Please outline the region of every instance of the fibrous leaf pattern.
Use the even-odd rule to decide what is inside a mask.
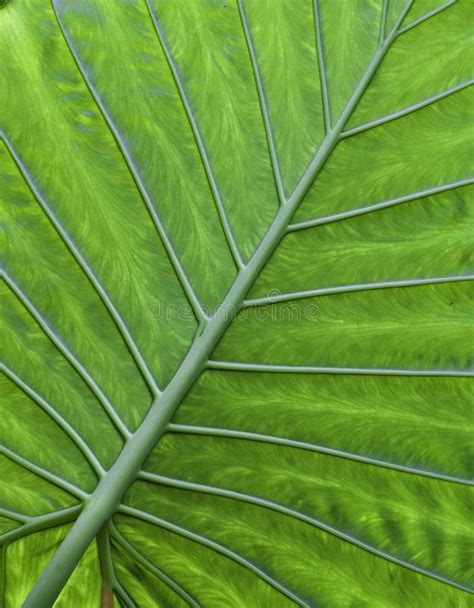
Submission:
[[[474,16],[471,0],[367,0],[340,2],[325,0],[133,0],[118,3],[107,0],[11,0],[0,13],[0,170],[2,227],[2,417],[0,421],[0,598],[5,608],[63,606],[141,607],[164,606],[465,607],[472,605],[472,426],[473,260],[469,240],[473,225],[472,35],[467,26]]]

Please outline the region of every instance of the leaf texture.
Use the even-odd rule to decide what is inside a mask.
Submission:
[[[111,608],[194,607],[467,608],[473,604],[472,469],[473,284],[474,159],[472,8],[471,0],[298,0],[99,0],[13,0],[0,5],[0,203],[2,228],[0,482],[0,604],[6,608],[93,607]]]

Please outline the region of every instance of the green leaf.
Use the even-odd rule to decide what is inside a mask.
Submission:
[[[473,604],[472,465],[473,288],[474,262],[470,240],[474,224],[474,127],[472,119],[472,0],[407,0],[126,0],[14,0],[0,3],[0,193],[2,232],[1,334],[2,354],[0,441],[0,604],[6,608],[88,607],[202,607],[467,608]]]

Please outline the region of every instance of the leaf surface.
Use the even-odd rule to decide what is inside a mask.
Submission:
[[[100,0],[11,0],[0,12],[0,178],[2,237],[2,416],[0,422],[0,602],[5,608],[189,606],[193,607],[469,607],[472,603],[472,375],[474,261],[472,256],[474,125],[472,119],[472,1],[368,0],[357,2],[266,0]]]

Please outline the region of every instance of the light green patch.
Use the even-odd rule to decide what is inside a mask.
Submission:
[[[3,284],[1,293],[3,334],[7,347],[2,353],[5,364],[15,372],[16,376],[30,387],[51,406],[83,436],[88,444],[105,466],[109,466],[119,451],[122,443],[116,430],[81,377],[55,347],[10,289]],[[37,420],[41,420],[40,413]]]
[[[306,10],[299,10],[293,1],[252,0],[245,5],[262,75],[283,176],[288,194],[292,192],[324,135],[324,123],[321,102],[321,91],[319,70],[315,44],[315,26],[310,0],[300,3]]]
[[[376,286],[381,283],[416,279],[425,280],[432,278],[451,278],[456,268],[455,277],[472,276],[474,265],[474,254],[470,242],[474,226],[473,185],[450,190],[428,197],[389,207],[382,212],[373,212],[291,233],[285,238],[257,280],[249,295],[251,299],[309,290],[344,286],[355,288],[360,285]],[[385,263],[380,264],[381,257]]]
[[[427,20],[404,33],[396,39],[392,48],[385,58],[348,123],[348,127],[354,127],[404,109],[444,92],[463,83],[472,82],[474,75],[474,52],[471,33],[466,25],[474,19],[474,3],[460,0],[438,15]],[[406,19],[413,15],[419,3],[415,2]],[[416,140],[411,143],[415,147],[420,144]],[[458,99],[455,103],[462,105],[462,101]],[[421,69],[425,65],[429,65],[429,69]]]
[[[344,3],[344,8],[327,3],[321,3],[321,16],[323,51],[327,74],[331,115],[334,123],[336,122],[349,99],[379,43],[379,34],[381,19],[381,0],[364,0]]]
[[[117,545],[113,553],[113,557],[116,568],[116,572],[118,577],[125,587],[129,595],[138,606],[155,606],[158,608],[185,608],[188,604],[183,600],[157,576],[132,559],[129,554]]]
[[[249,432],[303,442],[324,448],[337,449],[350,455],[370,457],[388,463],[404,465],[466,479],[472,479],[474,456],[471,438],[474,428],[471,420],[472,406],[472,379],[464,378],[379,376],[288,374],[280,374],[210,371],[205,373],[189,394],[175,415],[174,423]],[[152,456],[152,461],[159,471],[160,463]]]
[[[200,127],[228,214],[244,257],[248,259],[263,236],[277,210],[277,199],[263,126],[263,122],[248,52],[236,3],[222,0],[165,0],[151,2],[159,17],[165,35],[180,72],[198,123]]]
[[[60,527],[32,535],[14,543],[7,549],[7,563],[5,595],[5,608],[19,608],[30,589],[32,585],[56,550],[59,544],[68,531],[68,527]],[[91,607],[98,605],[100,586],[100,579],[98,567],[97,552],[93,544],[83,556],[75,572],[57,600],[54,604],[54,608],[68,608],[72,606]]]
[[[120,311],[150,366],[162,384],[167,382],[182,358],[194,329],[193,318],[184,323],[172,312],[187,303],[177,278],[170,265],[142,199],[110,131],[107,127],[80,74],[68,49],[50,4],[30,0],[15,3],[15,9],[2,14],[2,35],[0,46],[4,76],[11,85],[0,90],[1,125],[33,179],[63,226],[67,230]],[[160,314],[159,319],[152,313],[158,305],[172,314]],[[170,353],[165,359],[157,356],[155,346]],[[79,127],[84,121],[90,126],[84,130]],[[82,296],[78,286],[75,297]]]
[[[400,601],[408,594],[420,606],[426,608],[441,600],[445,605],[469,607],[470,595],[451,588],[433,580],[426,580],[417,574],[366,552],[361,556],[359,548],[288,516],[266,509],[224,498],[217,498],[194,493],[162,488],[159,493],[146,492],[146,511],[198,534],[202,534],[223,546],[230,546],[257,566],[264,566],[266,572],[290,588],[298,588],[301,597],[309,604],[330,606],[332,601],[342,608],[350,608],[355,598],[362,604],[393,608],[402,605]],[[128,502],[143,505],[143,491],[131,489]],[[254,593],[253,597],[259,597],[260,606],[272,605],[285,606],[283,598],[272,601]],[[235,602],[231,605],[249,606],[250,594],[245,601]],[[220,605],[205,597],[202,603],[211,606]],[[242,590],[250,591],[240,576]],[[158,532],[158,537],[164,536],[164,532]],[[235,575],[230,580],[235,582]],[[232,592],[228,589],[229,598]]]
[[[63,2],[61,6],[60,14],[81,58],[81,64],[90,78],[91,86],[98,91],[143,177],[145,185],[192,282],[201,301],[211,309],[221,301],[233,279],[234,269],[230,252],[217,256],[213,252],[226,250],[226,244],[210,189],[184,107],[144,2],[129,2],[118,6],[116,2],[90,3]],[[150,146],[149,141],[160,141],[160,146]]]
[[[474,152],[474,123],[471,118],[471,109],[474,98],[474,88],[470,87],[415,112],[343,140],[328,160],[295,216],[295,222],[366,207],[442,185],[455,183],[460,180],[471,177]]]
[[[120,517],[118,527],[128,541],[140,546],[145,556],[182,584],[199,604],[213,608],[228,604],[240,608],[248,608],[257,597],[261,606],[274,606],[280,608],[290,608],[293,604],[257,577],[228,558],[223,558],[217,553],[180,536],[129,518]]]
[[[2,404],[2,415],[0,419],[0,436],[2,445],[30,462],[34,462],[51,472],[85,490],[91,491],[95,486],[96,478],[93,472],[84,460],[83,456],[75,444],[61,428],[30,398],[13,382],[2,374],[0,378],[0,391],[5,401],[5,405]],[[56,451],[45,451],[43,447],[52,441]],[[57,454],[62,455],[59,459]]]

